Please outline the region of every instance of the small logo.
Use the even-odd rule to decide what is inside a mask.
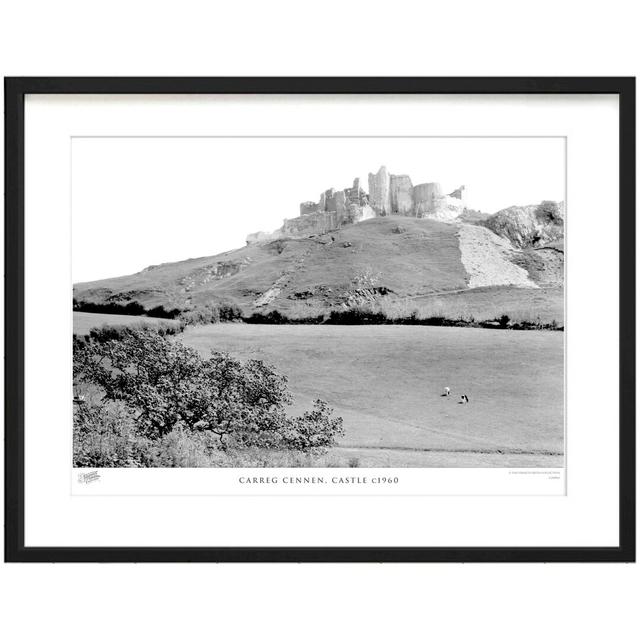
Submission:
[[[80,473],[78,477],[78,482],[82,484],[88,484],[99,480],[100,478],[98,471],[92,471],[90,472]]]

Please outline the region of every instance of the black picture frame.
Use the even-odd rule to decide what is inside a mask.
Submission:
[[[5,541],[5,562],[635,562],[635,133],[635,77],[226,77],[26,77],[5,79]],[[619,545],[614,547],[191,547],[25,547],[24,537],[25,496],[24,487],[24,186],[24,99],[27,94],[518,94],[616,94],[619,99],[620,278],[619,427]]]

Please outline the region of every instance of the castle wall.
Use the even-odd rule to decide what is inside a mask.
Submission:
[[[282,237],[302,237],[321,234],[337,229],[346,224],[353,224],[373,217],[393,215],[424,217],[434,218],[446,221],[454,220],[464,211],[465,187],[461,186],[448,195],[444,194],[439,183],[424,183],[413,186],[409,175],[391,175],[383,165],[376,173],[368,173],[369,195],[361,188],[359,178],[355,178],[352,186],[339,191],[332,188],[321,193],[318,203],[307,201],[300,203],[300,217],[285,220],[282,227],[271,234],[260,232],[247,236],[247,243],[268,241]]]
[[[360,206],[367,203],[367,197],[365,192],[360,186],[360,178],[355,178],[353,182],[353,187],[344,189],[345,196],[348,204],[354,204]]]
[[[309,214],[302,217],[284,220],[282,228],[282,235],[289,237],[306,237],[325,233],[339,227],[338,214],[334,211],[332,212],[318,212]]]
[[[391,205],[390,182],[390,175],[387,170],[383,165],[376,174],[368,173],[369,191],[369,204],[378,215],[382,216],[391,215],[392,211]]]
[[[308,201],[300,203],[300,216],[306,215],[317,212],[319,209],[319,204],[312,201]]]
[[[426,217],[433,213],[436,209],[436,200],[443,196],[441,185],[438,183],[423,183],[413,187],[414,210],[417,217]]]
[[[411,180],[408,175],[390,175],[390,198],[391,210],[394,214],[410,216],[414,215],[414,203],[413,188]]]

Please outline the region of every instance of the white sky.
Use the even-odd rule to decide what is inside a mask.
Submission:
[[[467,206],[490,213],[515,204],[521,205],[565,198],[565,138],[231,138],[74,138],[72,144],[73,281],[79,282],[134,273],[149,265],[209,255],[244,246],[246,234],[256,231],[273,231],[286,219],[299,215],[299,202],[318,199],[321,192],[329,188],[344,189],[358,176],[364,189],[368,190],[367,175],[385,164],[390,173],[409,174],[414,184],[439,181],[447,193],[464,183],[467,187]]]

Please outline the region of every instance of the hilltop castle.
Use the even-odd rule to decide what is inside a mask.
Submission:
[[[422,218],[433,218],[448,221],[455,219],[463,212],[465,205],[465,187],[463,186],[449,194],[443,194],[440,183],[423,183],[414,186],[409,176],[390,174],[383,165],[377,173],[368,173],[368,194],[361,188],[359,178],[354,179],[352,187],[337,191],[332,188],[321,193],[318,202],[308,201],[300,203],[300,216],[290,219],[285,219],[282,227],[272,233],[260,232],[249,234],[246,239],[247,244],[284,238],[306,237],[328,232],[349,224],[354,224],[370,218],[394,215]]]

